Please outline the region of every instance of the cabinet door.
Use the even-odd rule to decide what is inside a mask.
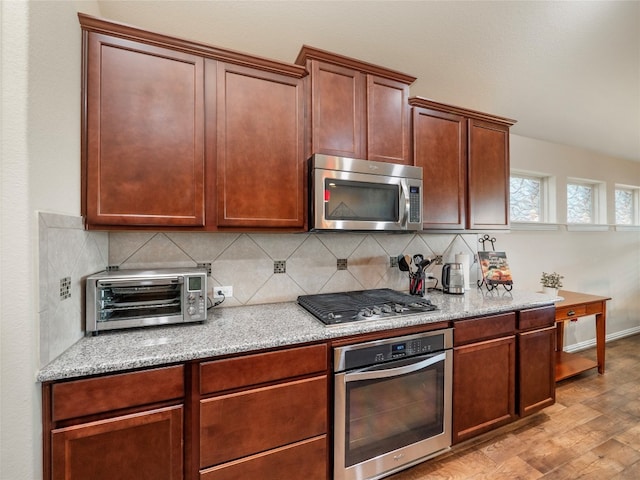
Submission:
[[[507,126],[471,119],[469,123],[469,163],[468,206],[469,216],[468,229],[509,229],[509,130]]]
[[[207,64],[207,76],[211,73],[209,69],[217,65],[217,221],[219,226],[238,227],[278,227],[303,229],[305,217],[305,191],[303,139],[304,105],[303,83],[300,79],[229,64],[212,62]]]
[[[423,228],[428,229],[464,229],[466,217],[467,139],[467,120],[462,116],[421,108],[414,108],[412,117],[413,127],[413,156],[415,165],[423,168],[424,201],[423,208]]]
[[[546,328],[518,334],[518,377],[519,381],[518,396],[518,409],[520,417],[529,415],[555,403],[555,335],[556,329],[555,325]]]
[[[366,158],[365,125],[364,118],[366,95],[365,75],[356,70],[319,61],[311,61],[311,78],[312,152],[352,158]]]
[[[204,226],[204,174],[203,59],[197,56],[95,33],[88,33],[85,80],[86,110],[85,120],[86,138],[83,150],[83,208],[89,225],[185,226]]]
[[[367,146],[366,158],[370,160],[404,164],[410,165],[411,161],[410,154],[410,144],[409,111],[408,98],[409,86],[403,83],[369,74],[367,78]]]
[[[52,430],[52,480],[58,480],[178,480],[183,478],[182,424],[183,410],[181,406],[176,406]]]
[[[457,443],[512,421],[515,417],[515,336],[511,336],[454,348],[453,399],[453,443]]]

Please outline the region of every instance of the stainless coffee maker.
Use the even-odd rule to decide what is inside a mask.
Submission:
[[[464,288],[465,282],[464,275],[463,264],[459,263],[447,263],[443,265],[442,272],[442,285],[444,293],[453,294],[464,294]]]

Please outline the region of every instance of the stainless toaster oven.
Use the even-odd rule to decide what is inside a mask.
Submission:
[[[108,330],[168,324],[205,321],[207,314],[207,273],[205,269],[186,268],[180,269],[131,270],[101,271],[86,278],[86,332],[95,334],[101,331]]]

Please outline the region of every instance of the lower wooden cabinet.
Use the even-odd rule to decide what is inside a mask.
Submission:
[[[519,331],[517,335],[518,345],[518,412],[521,417],[529,415],[555,403],[555,348],[556,344],[555,307],[552,306],[522,311],[518,313],[518,323]]]
[[[197,360],[180,365],[66,381],[47,382],[43,386],[43,406],[44,480],[231,480],[330,479],[331,449],[329,426],[331,413],[330,368],[330,351],[326,342],[203,361]],[[453,404],[453,444],[460,443],[555,403],[555,307],[542,307],[454,321]]]
[[[516,346],[515,335],[503,337],[454,348],[453,399],[453,444],[457,443],[515,420],[515,372]]]
[[[179,480],[183,478],[183,407],[174,406],[56,429],[51,432],[52,460],[51,467],[53,480]]]
[[[318,480],[327,479],[329,451],[327,435],[328,417],[328,353],[326,343],[248,355],[202,363],[200,368],[199,451],[200,478],[208,480],[254,479],[259,480],[299,479]]]
[[[43,479],[48,480],[179,480],[183,479],[184,407],[184,367],[179,365],[152,369],[44,384],[43,389],[43,434],[44,452]]]

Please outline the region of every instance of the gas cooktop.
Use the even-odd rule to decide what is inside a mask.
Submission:
[[[432,304],[430,300],[389,289],[372,289],[368,290],[298,296],[298,303],[326,325],[333,325],[365,320],[374,320],[427,312],[437,310],[437,306]]]

